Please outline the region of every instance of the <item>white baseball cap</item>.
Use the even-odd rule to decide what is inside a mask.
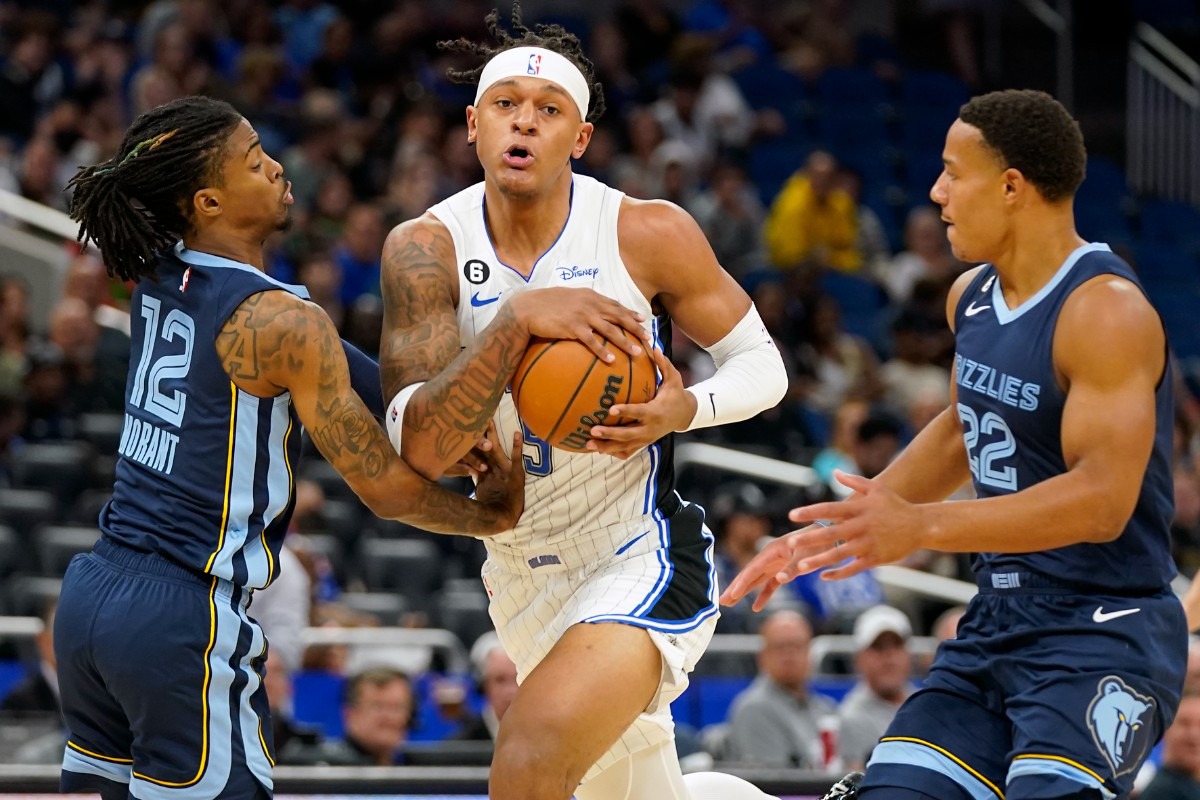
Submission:
[[[855,649],[861,651],[873,645],[880,635],[887,632],[895,633],[903,640],[907,640],[912,634],[911,623],[903,612],[893,607],[885,605],[876,605],[862,612],[856,619],[853,630],[853,638]]]

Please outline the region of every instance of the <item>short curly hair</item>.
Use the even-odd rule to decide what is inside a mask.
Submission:
[[[1039,191],[1048,202],[1056,202],[1072,197],[1084,179],[1087,158],[1082,133],[1077,122],[1060,102],[1044,92],[1032,90],[1005,90],[986,94],[973,98],[960,108],[959,119],[980,130],[985,142],[1006,166],[1020,171]]]
[[[596,79],[594,64],[584,55],[579,37],[556,24],[536,24],[532,30],[523,23],[519,0],[514,0],[511,18],[513,33],[501,26],[499,9],[493,9],[486,18],[487,29],[497,44],[488,45],[461,38],[454,40],[440,41],[436,44],[440,49],[482,56],[485,62],[470,70],[451,69],[446,72],[453,83],[478,83],[486,62],[499,53],[513,48],[529,46],[543,48],[564,56],[580,70],[590,90],[590,103],[586,121],[595,122],[604,113],[605,105],[602,85]]]

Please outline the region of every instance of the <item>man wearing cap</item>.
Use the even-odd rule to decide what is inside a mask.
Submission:
[[[896,608],[878,604],[866,610],[856,619],[853,632],[855,651],[855,667],[860,679],[843,701],[839,709],[839,751],[845,765],[848,769],[863,769],[872,750],[883,735],[900,706],[912,691],[910,683],[911,657],[907,646],[912,632],[908,617]]]
[[[477,69],[450,72],[451,79],[476,84],[475,101],[467,107],[464,139],[475,147],[486,178],[393,230],[384,246],[382,286],[385,310],[380,359],[390,438],[407,462],[427,477],[482,468],[475,448],[517,447],[528,475],[525,511],[513,530],[485,540],[489,556],[482,572],[498,636],[517,667],[519,687],[500,727],[489,784],[490,800],[738,800],[764,797],[746,782],[682,776],[675,753],[669,703],[681,694],[715,627],[718,609],[712,542],[702,510],[678,497],[673,480],[671,433],[745,419],[779,402],[788,384],[781,357],[747,295],[719,265],[695,220],[673,203],[636,201],[570,168],[587,149],[604,97],[576,37],[555,24],[525,28],[515,8],[511,34],[493,13],[487,23],[495,43],[451,42],[445,46],[487,60]],[[524,430],[506,387],[532,336],[577,339],[607,362],[613,346],[635,355],[649,348],[662,378],[650,403],[607,407],[621,426],[585,423],[585,452],[559,450]],[[714,376],[687,389],[666,355],[672,322],[709,351],[717,366]]]

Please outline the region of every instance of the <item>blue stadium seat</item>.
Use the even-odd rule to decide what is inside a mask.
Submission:
[[[956,117],[960,107],[970,99],[971,92],[968,86],[955,76],[944,72],[921,70],[908,70],[905,75],[900,88],[901,101],[907,113],[917,109],[933,109],[950,113],[950,122]]]
[[[747,102],[755,109],[775,108],[789,117],[800,104],[808,103],[809,89],[800,77],[772,63],[757,62],[731,74]]]
[[[890,146],[886,121],[877,108],[866,106],[827,106],[820,114],[818,125],[821,143],[840,157],[847,152],[857,153],[866,151],[874,153],[876,158],[886,162],[886,152]]]
[[[865,106],[876,107],[889,101],[889,90],[887,84],[872,71],[864,68],[831,68],[824,71],[817,81],[817,86],[820,98],[827,108],[832,104]]]
[[[61,577],[65,572],[68,564],[75,555],[90,551],[101,534],[97,526],[49,525],[41,528],[35,532],[34,541],[40,574],[50,577]]]
[[[1143,203],[1141,211],[1141,232],[1143,237],[1153,241],[1181,246],[1195,252],[1200,252],[1200,211],[1187,203],[1163,200],[1148,200]]]
[[[1172,282],[1200,284],[1200,266],[1194,256],[1186,249],[1167,243],[1144,240],[1134,243],[1133,248],[1138,273],[1145,283],[1164,282]]]
[[[785,183],[795,171],[801,168],[811,149],[809,143],[790,138],[763,141],[752,149],[747,167],[748,177],[755,185],[764,204],[769,206]]]

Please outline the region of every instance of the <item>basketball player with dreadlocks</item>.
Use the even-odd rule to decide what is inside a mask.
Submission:
[[[662,380],[651,402],[611,407],[630,425],[593,427],[587,454],[555,450],[526,432],[522,451],[512,454],[527,470],[526,508],[514,531],[489,539],[483,575],[499,637],[518,667],[520,687],[499,731],[490,778],[491,800],[727,800],[766,797],[755,787],[726,775],[682,776],[675,754],[669,706],[710,640],[718,610],[711,537],[700,508],[680,499],[673,486],[672,432],[745,419],[779,402],[787,385],[782,361],[749,298],[718,264],[699,227],[686,212],[669,202],[639,202],[571,170],[570,161],[584,154],[603,106],[602,92],[575,36],[556,25],[524,26],[515,5],[511,34],[489,15],[493,46],[461,40],[443,45],[481,58],[483,66],[450,77],[477,85],[476,101],[466,109],[466,140],[475,145],[486,179],[393,230],[384,247],[385,318],[381,360],[385,396],[395,395],[385,418],[394,444],[417,470],[433,478],[455,467],[494,420],[500,447],[522,426],[506,386],[524,350],[523,331],[588,287],[639,313]],[[668,357],[672,321],[714,356],[716,376],[686,389]],[[578,335],[603,348],[604,329]]]
[[[294,506],[293,479],[302,423],[323,455],[375,513],[437,531],[487,536],[512,527],[522,507],[524,475],[495,450],[473,502],[424,479],[404,464],[353,387],[382,404],[376,364],[340,341],[331,320],[301,289],[277,283],[263,274],[263,241],[288,221],[291,188],[280,165],[265,153],[253,128],[228,103],[189,97],[149,111],[133,122],[113,160],[82,169],[73,180],[72,216],[81,223],[80,238],[99,244],[111,275],[138,282],[132,297],[132,358],[113,497],[100,514],[101,537],[92,553],[75,557],[65,574],[53,632],[63,713],[69,732],[61,781],[63,791],[96,791],[105,799],[268,798],[272,793],[271,723],[262,681],[267,642],[248,612],[251,591],[266,586],[279,572],[279,550]]]

